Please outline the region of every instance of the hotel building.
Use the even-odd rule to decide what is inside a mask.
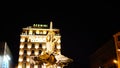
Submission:
[[[65,57],[66,56],[61,55],[61,37],[59,29],[53,29],[53,26],[51,21],[50,23],[50,27],[47,26],[49,25],[43,24],[33,24],[33,26],[29,26],[25,28],[23,28],[23,30],[20,36],[20,40],[19,53],[18,64],[18,68],[63,68],[65,64],[64,63],[68,62],[69,58]]]

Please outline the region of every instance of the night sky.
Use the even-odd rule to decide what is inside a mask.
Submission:
[[[112,3],[108,4],[105,3],[104,7],[103,7],[99,9],[98,8],[94,9],[93,8],[85,9],[76,7],[76,8],[71,7],[73,8],[60,7],[60,5],[55,11],[55,7],[43,8],[38,8],[42,11],[38,12],[14,12],[0,13],[2,14],[1,18],[0,35],[0,41],[5,41],[9,44],[8,45],[10,48],[13,55],[14,60],[13,60],[16,65],[18,60],[19,43],[20,35],[22,31],[22,28],[25,27],[35,24],[48,24],[48,26],[51,20],[53,23],[53,27],[56,28],[60,29],[61,37],[62,54],[74,60],[71,64],[69,64],[68,68],[89,68],[89,56],[103,44],[109,40],[113,37],[112,35],[120,31],[120,19],[119,10],[113,7],[116,7]],[[107,7],[105,6],[107,5]],[[58,9],[59,8],[61,9]]]

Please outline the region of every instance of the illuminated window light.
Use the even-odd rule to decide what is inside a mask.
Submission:
[[[20,48],[24,48],[24,46],[22,45],[20,45]]]
[[[28,49],[32,48],[31,47],[31,45],[28,45]]]
[[[24,42],[25,40],[25,38],[21,38],[20,42]]]
[[[40,34],[43,34],[42,30],[41,32],[40,30]]]
[[[37,49],[40,47],[37,45],[34,47]]]
[[[56,42],[61,43],[61,40],[60,39]]]
[[[59,45],[57,45],[57,49],[61,49],[61,46]]]
[[[48,32],[44,31],[43,30],[43,34],[46,34]]]
[[[39,34],[39,30],[36,30],[36,34]]]
[[[27,62],[31,61],[29,60],[31,59],[27,58]]]
[[[35,51],[35,55],[38,55],[40,53],[37,51]]]
[[[22,62],[23,60],[21,56],[19,59],[19,62]]]
[[[32,30],[31,31],[30,29],[29,34],[32,34]]]
[[[21,50],[19,53],[19,55],[23,55],[23,51]]]
[[[32,53],[29,51],[27,51],[27,55],[30,55]]]
[[[44,45],[41,47],[44,49],[47,47]]]

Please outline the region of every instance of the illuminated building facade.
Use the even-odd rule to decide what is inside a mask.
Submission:
[[[12,55],[10,50],[6,42],[0,42],[0,68],[13,68]]]
[[[114,37],[115,46],[116,50],[117,59],[116,60],[118,61],[116,61],[118,68],[120,68],[120,32],[117,33],[113,35]]]
[[[19,53],[18,64],[18,68],[63,68],[69,61],[73,61],[72,60],[62,55],[61,54],[61,38],[59,29],[53,29],[53,26],[51,21],[50,26],[49,28],[48,25],[42,24],[33,24],[33,26],[28,26],[30,27],[23,28],[23,31],[21,35],[20,36],[20,46]]]
[[[112,39],[110,40],[106,43],[94,53],[90,56],[90,62],[91,68],[120,68],[120,32],[119,32],[115,34],[114,34]]]

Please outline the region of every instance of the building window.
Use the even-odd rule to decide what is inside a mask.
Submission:
[[[27,40],[29,39],[25,38],[25,42],[27,42]]]
[[[24,54],[27,54],[27,50],[24,50]]]
[[[35,53],[36,57],[39,53],[38,50],[36,50]]]
[[[24,44],[24,48],[27,48],[27,44]]]
[[[27,52],[27,55],[30,55],[31,53],[31,51],[29,49]]]
[[[39,47],[38,43],[37,45],[36,43],[35,48],[38,49]]]
[[[29,43],[27,48],[31,49],[29,48],[31,48],[31,43],[30,45]]]
[[[38,32],[41,34],[43,34],[43,31]]]
[[[39,48],[42,48],[42,44],[39,44]]]
[[[23,50],[20,50],[19,55],[23,55]]]
[[[32,50],[32,54],[34,54],[34,50]]]
[[[24,45],[22,44],[21,43],[20,48],[24,48]]]
[[[32,35],[32,30],[29,30],[29,34]]]
[[[30,31],[26,30],[27,35],[30,33],[28,32]]]
[[[32,48],[35,48],[35,46],[36,45],[32,44]]]
[[[24,55],[23,60],[26,61],[26,56],[25,57]]]
[[[60,49],[61,49],[61,46],[60,45],[56,45],[55,48]]]
[[[19,60],[20,63],[21,61],[22,63],[23,59],[20,55]]]
[[[43,34],[46,34],[47,32],[48,31],[43,31]]]
[[[20,41],[20,42],[24,42],[25,40],[25,38],[21,38]]]
[[[39,30],[36,30],[36,34],[39,34]]]
[[[33,31],[33,35],[36,35],[36,31],[34,29]]]
[[[41,54],[41,52],[43,51],[39,50],[39,54]]]

